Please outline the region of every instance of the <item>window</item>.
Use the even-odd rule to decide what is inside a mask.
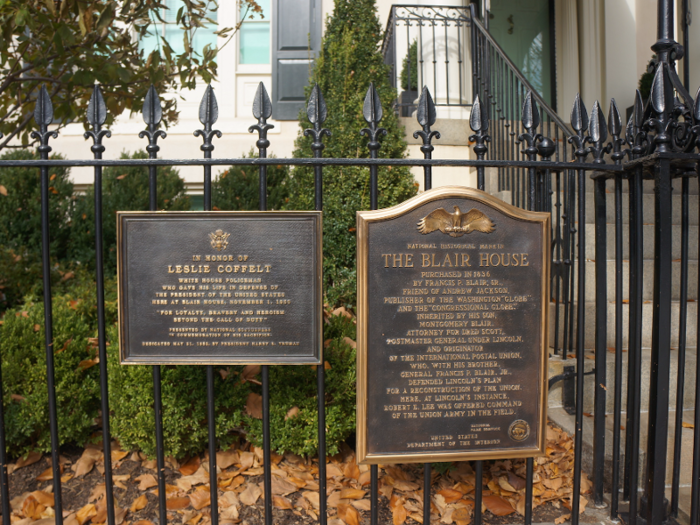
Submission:
[[[149,26],[148,34],[141,39],[139,46],[146,56],[154,50],[162,48],[162,38],[166,40],[176,54],[184,54],[183,29],[176,24],[178,10],[185,5],[183,0],[165,0],[166,7],[161,16],[165,22],[156,21]],[[205,27],[195,28],[192,43],[192,49],[200,54],[207,44],[212,48],[217,48],[217,36],[214,32],[218,29],[216,24],[206,24]],[[209,10],[208,17],[217,22],[217,11]],[[211,7],[215,7],[214,2],[207,2]]]
[[[270,0],[257,0],[258,4],[262,7],[262,16],[247,9],[245,5],[241,7],[240,15],[242,22],[239,32],[239,63],[246,65],[262,65],[270,64]]]

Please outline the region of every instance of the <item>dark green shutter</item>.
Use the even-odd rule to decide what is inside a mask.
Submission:
[[[272,117],[277,120],[297,120],[301,108],[305,106],[304,88],[308,84],[309,74],[315,57],[320,47],[321,35],[321,0],[273,0],[272,26],[272,92],[273,110]]]

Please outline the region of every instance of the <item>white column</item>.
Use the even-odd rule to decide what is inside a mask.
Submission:
[[[575,98],[576,93],[580,91],[579,69],[578,28],[578,16],[576,3],[569,0],[556,0],[555,6],[556,60],[556,68],[557,102],[558,114],[568,122],[570,114],[569,110]]]
[[[591,108],[595,99],[602,100],[607,96],[604,91],[606,68],[606,61],[603,53],[605,32],[604,8],[601,0],[578,0],[578,17],[580,60],[580,72],[581,96],[587,108]]]

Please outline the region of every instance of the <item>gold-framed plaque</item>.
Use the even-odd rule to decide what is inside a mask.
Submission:
[[[532,457],[545,454],[547,391],[547,337],[549,274],[550,214],[519,209],[479,190],[453,186],[430,190],[389,209],[357,212],[358,253],[357,430],[357,455],[361,464],[378,464]]]
[[[118,303],[121,364],[322,364],[322,212],[215,212],[117,212]]]

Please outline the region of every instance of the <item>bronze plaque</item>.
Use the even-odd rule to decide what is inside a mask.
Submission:
[[[550,214],[524,211],[478,190],[460,187],[442,187],[424,193],[393,208],[369,212],[358,212],[358,403],[357,442],[358,459],[364,463],[438,462],[459,460],[528,457],[544,454],[547,386],[547,324]]]
[[[317,364],[322,362],[322,254],[321,247],[322,225],[320,212],[119,212],[117,217],[120,343],[121,362],[127,364]]]

